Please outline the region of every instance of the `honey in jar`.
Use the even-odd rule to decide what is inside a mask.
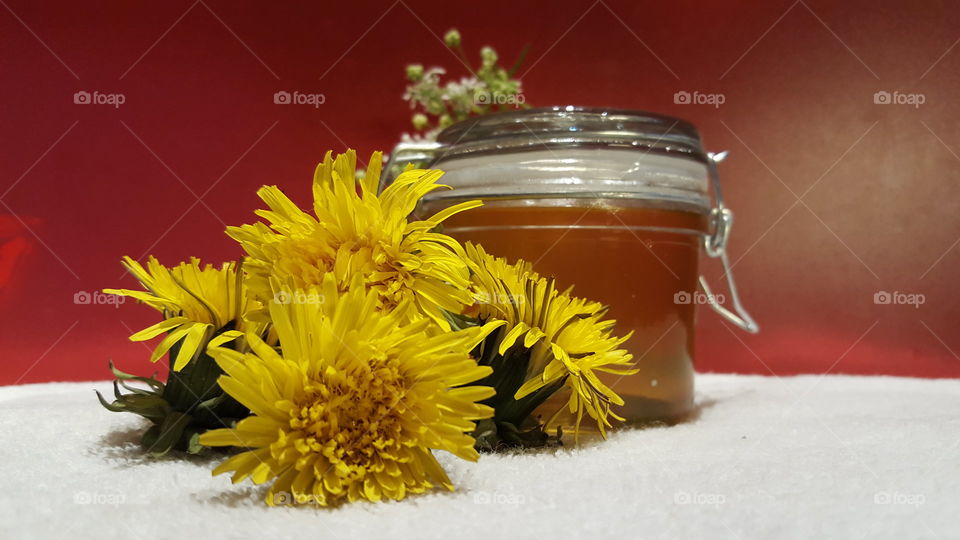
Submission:
[[[632,376],[600,376],[626,402],[617,412],[634,423],[655,420],[676,421],[688,414],[693,404],[694,302],[683,302],[697,286],[697,262],[702,243],[699,236],[656,231],[652,228],[684,228],[696,231],[705,228],[705,219],[698,214],[637,207],[597,200],[588,204],[527,207],[497,201],[470,212],[461,213],[448,221],[445,232],[460,240],[480,243],[490,252],[514,261],[521,258],[530,261],[541,275],[555,276],[560,291],[574,285],[574,294],[600,302],[609,307],[608,317],[615,319],[618,334],[634,333],[624,346],[633,353],[639,373]],[[512,224],[509,234],[497,224]]]
[[[607,376],[604,382],[626,401],[616,412],[630,424],[681,421],[694,410],[694,353],[696,309],[709,296],[698,290],[700,252],[706,245],[711,255],[721,254],[730,216],[710,190],[715,161],[703,149],[696,127],[679,119],[634,111],[583,108],[567,106],[493,114],[455,124],[441,133],[436,144],[401,148],[400,162],[419,161],[419,165],[445,170],[443,181],[454,189],[434,191],[422,200],[421,214],[428,215],[464,200],[482,199],[485,206],[453,216],[445,222],[444,232],[459,240],[481,243],[486,251],[509,260],[527,259],[539,274],[554,277],[560,290],[574,285],[574,294],[606,304],[618,335],[633,334],[624,345],[632,354],[638,374],[627,376]],[[565,402],[566,395],[556,395],[540,407],[547,418]],[[751,331],[753,322],[712,303],[723,315]],[[566,426],[572,419],[561,414],[557,421]]]

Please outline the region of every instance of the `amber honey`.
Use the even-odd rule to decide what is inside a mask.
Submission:
[[[445,232],[460,240],[481,243],[489,252],[513,261],[520,258],[530,261],[541,275],[553,275],[561,289],[574,285],[574,294],[609,305],[609,316],[617,321],[616,330],[620,336],[632,331],[634,335],[625,345],[633,355],[639,374],[623,377],[607,376],[605,382],[624,398],[626,404],[617,411],[632,425],[656,421],[673,422],[681,420],[692,411],[693,401],[695,303],[689,297],[697,288],[699,255],[707,225],[705,215],[692,212],[625,205],[618,201],[589,200],[578,203],[529,206],[521,202],[488,202],[486,206],[456,215],[447,221]],[[549,417],[567,398],[558,395],[542,407],[543,417]],[[570,419],[561,417],[560,422],[566,424]]]

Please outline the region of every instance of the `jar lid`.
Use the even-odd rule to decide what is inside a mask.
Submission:
[[[565,106],[502,112],[468,119],[444,130],[430,148],[402,143],[390,163],[411,163],[445,170],[444,182],[455,189],[430,193],[422,199],[425,205],[450,204],[457,200],[482,199],[487,202],[539,205],[551,202],[609,205],[645,206],[685,210],[706,214],[711,208],[708,186],[708,155],[703,149],[697,129],[692,124],[679,119],[640,111]]]
[[[707,159],[699,134],[694,125],[681,119],[642,111],[574,106],[555,106],[505,112],[472,118],[450,126],[438,135],[437,142],[443,145],[442,159],[447,159],[507,151],[541,150],[546,148],[578,146],[582,147],[629,148],[676,157],[684,157],[705,163]]]

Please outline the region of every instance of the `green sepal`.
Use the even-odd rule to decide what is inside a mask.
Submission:
[[[187,440],[186,452],[192,455],[198,455],[204,453],[209,448],[200,444],[199,439],[201,432],[197,430],[193,430]]]
[[[238,420],[249,416],[249,410],[222,390],[216,380],[224,373],[202,346],[195,357],[179,372],[170,371],[167,383],[159,382],[156,378],[140,377],[119,370],[110,362],[109,367],[116,379],[113,383],[115,400],[109,403],[100,393],[96,392],[100,404],[109,411],[135,413],[151,421],[153,425],[145,431],[141,439],[141,444],[152,457],[167,456],[172,449],[192,454],[198,454],[206,450],[199,442],[199,435],[209,430],[228,426]],[[169,353],[171,361],[177,355],[180,345],[176,343]],[[217,335],[232,328],[232,323],[218,330]],[[133,382],[145,384],[147,388],[133,386]],[[127,392],[122,394],[121,387]]]
[[[121,394],[118,385],[118,381],[113,381],[115,400],[111,404],[106,401],[99,391],[95,392],[102,406],[111,412],[130,412],[142,416],[155,422],[163,419],[170,410],[169,405],[159,395],[143,390],[139,392],[130,394]]]
[[[149,453],[156,458],[163,457],[172,449],[176,446],[185,429],[191,420],[190,416],[174,411],[165,417],[162,423],[154,426],[150,429],[159,428],[155,439],[152,434],[148,445],[147,446],[146,434],[141,442]]]
[[[492,374],[471,384],[494,387],[495,395],[481,402],[495,409],[493,418],[479,421],[472,435],[476,441],[475,446],[479,451],[495,451],[506,448],[534,448],[560,445],[560,431],[557,436],[550,436],[541,422],[532,416],[535,410],[564,385],[566,379],[562,378],[518,400],[514,397],[527,378],[531,349],[520,346],[513,346],[502,355],[498,349],[506,330],[502,327],[491,333],[471,352],[479,365],[492,367]],[[444,313],[454,331],[481,325],[486,321],[462,315]]]
[[[558,426],[556,435],[550,435],[539,421],[530,419],[521,428],[509,422],[497,422],[491,418],[479,422],[473,434],[476,441],[476,450],[484,452],[492,452],[515,448],[541,448],[562,446],[562,431]]]
[[[152,449],[156,447],[157,440],[161,431],[161,424],[154,424],[143,433],[140,443],[144,449]]]
[[[151,377],[142,377],[126,373],[116,368],[111,359],[108,363],[110,369],[116,379],[122,381],[132,380],[144,383],[151,387],[156,393],[161,393],[164,388],[164,384],[156,379],[156,373]]]
[[[453,313],[446,310],[441,310],[444,317],[451,327],[451,331],[458,331],[473,327],[480,326],[483,324],[479,319],[465,315]]]

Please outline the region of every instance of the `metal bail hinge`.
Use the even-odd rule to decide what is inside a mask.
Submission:
[[[714,191],[715,206],[711,211],[710,218],[711,232],[704,237],[704,244],[707,255],[713,258],[719,258],[723,267],[732,303],[733,311],[729,310],[716,301],[710,301],[709,305],[720,315],[740,328],[751,333],[758,333],[759,327],[746,310],[742,306],[726,252],[726,248],[733,222],[733,212],[724,206],[717,165],[726,157],[727,151],[716,154],[708,152],[708,171]],[[713,293],[705,277],[701,275],[699,279],[700,285],[708,299],[714,299]]]

